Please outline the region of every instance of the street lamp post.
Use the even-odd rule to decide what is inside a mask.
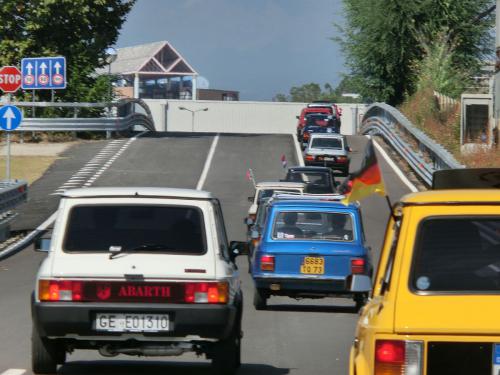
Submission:
[[[195,113],[203,111],[208,111],[208,108],[205,108],[193,110],[186,108],[182,106],[178,108],[180,109],[178,110],[184,110],[190,112],[192,116],[192,123],[191,121],[192,128],[192,132],[194,132],[194,125],[195,117]]]
[[[105,60],[108,65],[109,92],[108,90],[109,96],[109,102],[111,103],[113,99],[113,87],[111,79],[111,65],[117,58],[117,52],[115,48],[111,47],[110,47],[105,50],[106,57]],[[112,113],[111,104],[108,109],[108,116],[111,117]],[[106,135],[107,139],[111,138],[111,132],[107,130]]]
[[[111,65],[117,58],[117,52],[115,48],[111,47],[110,47],[105,50],[106,58],[106,62],[108,65],[109,86],[109,99],[111,102],[112,98],[112,94],[113,90],[111,80]]]

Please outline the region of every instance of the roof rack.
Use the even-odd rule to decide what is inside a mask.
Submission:
[[[301,196],[305,194],[306,193],[300,192],[289,191],[283,190],[274,190],[273,193],[272,197],[276,197],[280,195]]]
[[[287,199],[300,200],[307,200],[312,201],[310,200],[331,201],[340,201],[344,199],[346,195],[338,194],[311,194],[307,193],[301,194],[293,194],[287,193],[285,194],[279,194],[273,195],[273,198],[285,200]]]
[[[500,168],[473,168],[467,169],[459,169],[441,170],[434,172],[432,190],[450,189],[489,189],[500,188]]]

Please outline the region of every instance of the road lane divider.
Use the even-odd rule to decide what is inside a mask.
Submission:
[[[213,140],[210,148],[201,174],[197,184],[196,186],[196,190],[202,190],[204,184],[208,174],[210,167],[215,151],[218,142],[221,134],[217,134],[214,138]]]
[[[299,166],[305,166],[302,150],[300,145],[296,134],[292,134],[293,140],[295,147],[297,159]]]
[[[22,375],[26,373],[26,370],[24,369],[8,369],[0,374],[1,375]]]

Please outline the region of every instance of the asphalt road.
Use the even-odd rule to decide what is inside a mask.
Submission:
[[[241,374],[266,374],[270,375],[291,374],[347,374],[348,349],[352,341],[355,323],[358,317],[351,301],[342,299],[303,300],[299,301],[280,297],[271,298],[268,311],[255,311],[252,304],[253,286],[247,271],[246,261],[242,258],[238,262],[243,283],[245,303],[243,325],[244,335]],[[245,239],[245,227],[242,220],[248,208],[247,197],[253,194],[251,183],[244,178],[247,168],[252,167],[258,180],[274,180],[284,177],[284,171],[280,158],[284,153],[289,165],[297,164],[295,149],[290,136],[232,135],[221,135],[203,189],[213,192],[222,202],[228,234],[231,240]],[[92,186],[161,186],[193,188],[197,185],[214,135],[184,135],[168,136],[161,134],[139,138],[94,182]],[[30,334],[31,326],[29,299],[38,265],[44,255],[28,249],[0,263],[0,375],[9,369],[26,369],[26,374],[30,374]],[[177,357],[145,359],[121,356],[111,359],[102,358],[96,352],[78,351],[68,357],[68,362],[58,370],[60,374],[210,374],[208,362],[193,355]],[[385,199],[375,196],[363,201],[362,206],[367,239],[373,249],[376,262],[389,211]],[[395,200],[409,191],[383,159],[378,157],[391,199]],[[366,141],[365,137],[350,137],[350,144],[353,149],[351,169],[358,168]],[[70,166],[56,164],[37,186],[60,185],[61,180],[54,184],[51,179],[60,175],[62,181],[68,174],[65,168]],[[93,150],[74,150],[71,167],[78,169],[92,158],[92,152],[99,152],[96,146]],[[38,190],[34,185],[29,194],[41,197],[52,189]],[[52,196],[41,210],[48,210],[58,203]]]

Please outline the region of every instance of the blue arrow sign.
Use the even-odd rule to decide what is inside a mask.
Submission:
[[[8,131],[12,131],[17,129],[20,125],[22,121],[23,117],[21,112],[18,107],[11,105],[6,105],[0,108],[0,126],[3,130]]]
[[[31,89],[66,89],[66,58],[61,56],[61,57],[24,58],[21,60],[22,88],[26,90]]]

